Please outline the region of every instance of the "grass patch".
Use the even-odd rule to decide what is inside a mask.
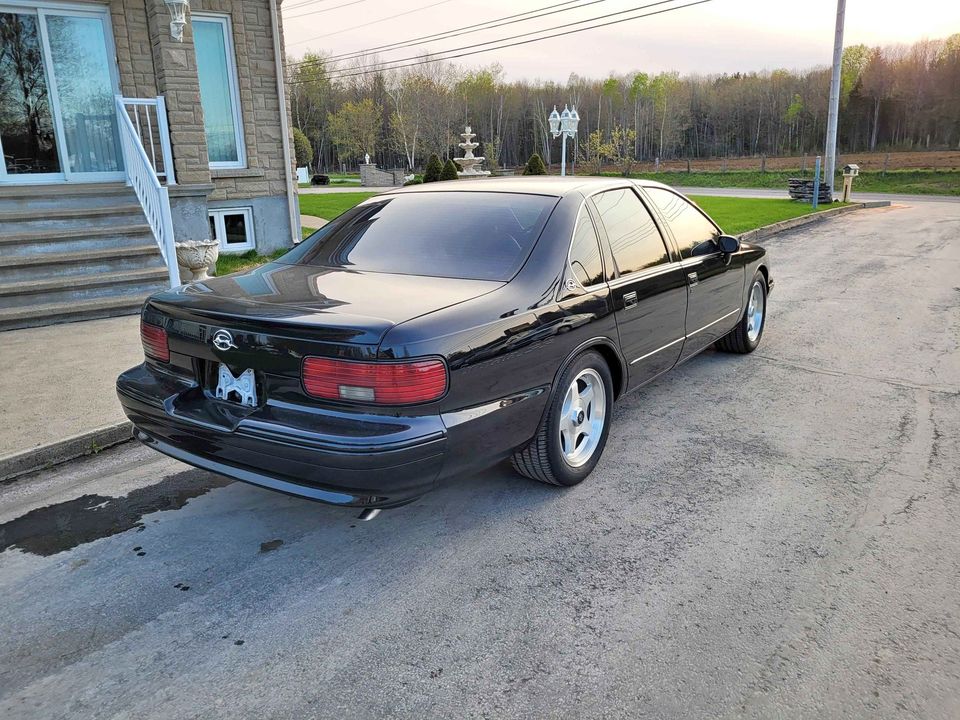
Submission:
[[[262,255],[253,250],[240,254],[220,254],[216,264],[216,270],[215,275],[220,276],[251,269],[258,266],[276,259],[285,254],[290,248],[282,248],[267,255]]]
[[[299,196],[300,213],[330,220],[356,205],[364,200],[377,194],[372,192],[304,194]]]
[[[866,192],[920,194],[960,195],[960,171],[903,170],[887,172],[885,176],[880,172],[863,172],[854,180],[853,193]],[[673,186],[752,188],[780,189],[786,194],[789,178],[796,177],[812,178],[812,169],[803,174],[798,171],[774,171],[762,173],[757,171],[701,172],[670,172],[633,174],[632,177],[654,180]],[[842,187],[842,175],[838,174],[834,187],[838,192]]]
[[[691,198],[720,225],[725,233],[735,235],[767,225],[785,220],[810,214],[814,212],[810,204],[791,200],[705,196],[691,196]],[[818,212],[844,205],[843,203],[821,204],[818,208]]]

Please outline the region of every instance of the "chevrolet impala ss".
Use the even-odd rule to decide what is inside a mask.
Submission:
[[[248,272],[190,284],[153,295],[144,305],[140,326],[146,361],[118,377],[118,396],[140,442],[177,459],[255,485],[327,503],[367,508],[395,507],[415,499],[447,479],[509,459],[520,475],[562,487],[582,482],[598,464],[607,439],[614,401],[710,347],[747,354],[760,344],[772,282],[765,250],[727,235],[691,201],[663,184],[625,179],[505,178],[428,184],[376,195],[338,217],[279,259]]]

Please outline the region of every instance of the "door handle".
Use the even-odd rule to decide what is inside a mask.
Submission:
[[[692,287],[697,285],[699,281],[697,272],[691,272],[687,274],[688,284]]]
[[[624,309],[628,309],[633,307],[638,304],[638,299],[637,294],[634,290],[623,295]]]

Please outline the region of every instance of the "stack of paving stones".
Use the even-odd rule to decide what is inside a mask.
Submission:
[[[790,197],[795,200],[801,200],[807,202],[811,202],[813,197],[814,187],[814,180],[795,178],[791,178],[788,180],[789,186],[788,188]],[[818,203],[828,203],[832,201],[832,196],[830,187],[824,183],[820,183]]]

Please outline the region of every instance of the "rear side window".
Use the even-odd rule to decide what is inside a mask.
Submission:
[[[511,193],[450,191],[415,193],[374,198],[344,213],[277,261],[288,264],[302,264],[376,272],[457,278],[507,281],[518,271],[529,255],[557,201],[557,197]]]
[[[649,268],[668,261],[668,253],[660,233],[649,212],[634,192],[628,188],[603,192],[593,197],[594,201],[607,234],[615,261],[620,274],[626,274]]]
[[[664,216],[677,243],[682,259],[712,253],[718,250],[716,242],[719,232],[712,222],[706,218],[700,210],[684,198],[670,191],[658,188],[645,188],[651,200]]]
[[[570,251],[570,264],[573,272],[578,281],[585,287],[600,283],[603,278],[603,269],[597,233],[590,216],[583,208],[580,213],[574,233]]]

